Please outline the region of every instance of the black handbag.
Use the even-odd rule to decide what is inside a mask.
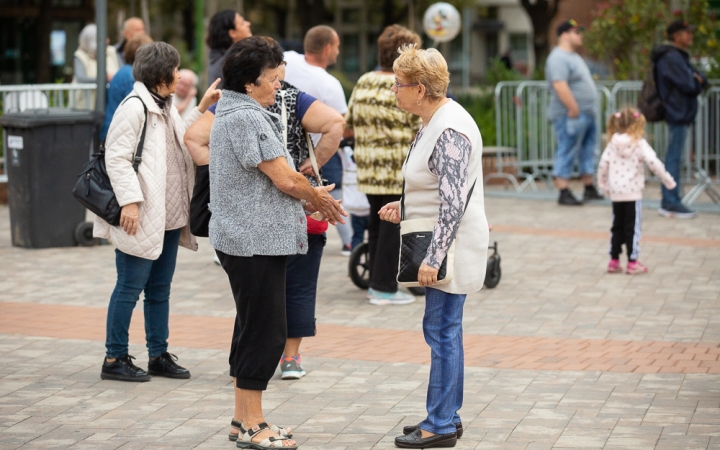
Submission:
[[[419,269],[427,255],[428,249],[433,240],[434,226],[438,220],[431,218],[424,218],[404,220],[404,194],[405,184],[403,181],[403,190],[401,198],[401,222],[400,226],[401,240],[397,280],[402,285],[408,287],[419,287],[418,278]],[[453,272],[452,260],[448,264],[448,256],[454,256],[454,250],[455,242],[453,242],[440,266],[437,276],[437,285],[447,284],[452,280]],[[476,183],[473,183],[468,193],[464,211],[466,211]]]
[[[118,203],[109,177],[107,173],[105,162],[105,145],[101,144],[98,151],[93,154],[81,173],[72,191],[73,196],[84,206],[93,213],[113,226],[117,226],[120,222],[121,208]],[[142,161],[142,155],[147,125],[147,108],[138,95],[127,98],[138,98],[143,105],[145,120],[139,142],[133,160],[133,169],[137,173],[139,165]]]
[[[210,201],[209,165],[196,166],[196,171],[195,182],[192,197],[190,203],[190,215],[189,213],[190,229],[192,234],[199,237],[209,237],[209,223],[212,214],[208,206]]]

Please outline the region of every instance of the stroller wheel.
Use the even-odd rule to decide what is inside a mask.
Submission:
[[[484,284],[488,289],[493,289],[498,285],[501,278],[500,256],[498,254],[494,254],[488,259],[485,279]]]
[[[368,289],[369,285],[369,247],[367,243],[363,242],[353,250],[349,258],[349,264],[348,268],[350,277],[353,283],[360,289]]]

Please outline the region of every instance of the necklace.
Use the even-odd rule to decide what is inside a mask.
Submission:
[[[435,108],[430,115],[428,119],[428,124],[429,122],[437,111],[441,106],[443,100],[440,100]]]

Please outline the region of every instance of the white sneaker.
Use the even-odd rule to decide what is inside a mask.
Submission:
[[[404,305],[412,303],[416,300],[414,296],[399,290],[395,293],[383,292],[375,290],[369,291],[370,301],[371,304],[380,306],[389,305]]]

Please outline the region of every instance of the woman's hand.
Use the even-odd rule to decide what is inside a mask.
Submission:
[[[434,285],[438,282],[437,277],[439,270],[432,267],[424,263],[419,267],[418,278],[418,282],[422,287]]]
[[[378,213],[381,219],[382,220],[397,224],[399,224],[401,220],[400,213],[400,201],[389,203],[381,208]]]
[[[134,203],[123,206],[121,210],[120,225],[126,233],[132,236],[136,234],[138,228],[139,220],[139,208],[137,203]]]
[[[217,85],[222,81],[219,77],[206,91],[198,105],[198,110],[203,113],[212,105],[218,102],[221,97],[221,90],[217,89]]]
[[[338,223],[345,224],[343,217],[348,217],[348,213],[344,211],[339,201],[337,201],[328,193],[334,189],[335,185],[332,184],[328,186],[315,187],[316,198],[312,202],[311,206],[321,213],[328,222],[334,225]]]

